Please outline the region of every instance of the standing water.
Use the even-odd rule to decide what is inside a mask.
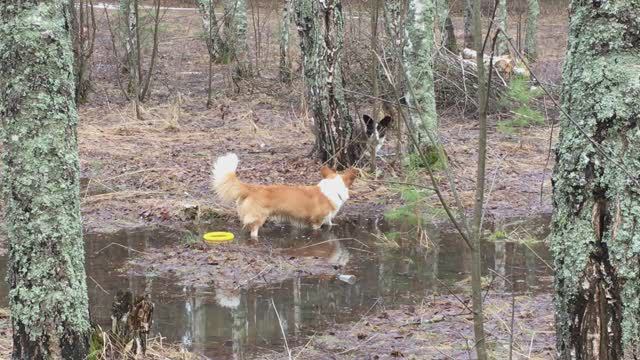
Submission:
[[[129,289],[137,294],[148,293],[155,304],[153,332],[162,335],[166,342],[180,343],[187,349],[215,359],[246,358],[272,350],[283,351],[283,329],[290,345],[305,342],[305,337],[332,324],[358,320],[379,305],[389,306],[419,303],[425,296],[469,289],[471,254],[462,240],[453,232],[431,230],[419,236],[400,227],[369,222],[363,225],[342,224],[315,236],[309,232],[276,227],[265,227],[261,242],[271,241],[274,248],[284,249],[288,256],[311,256],[331,259],[331,263],[342,264],[346,269],[342,277],[297,277],[280,283],[260,284],[247,290],[221,290],[213,288],[191,288],[177,285],[176,279],[152,274],[139,275],[121,270],[128,260],[137,256],[146,249],[177,245],[185,234],[161,228],[122,231],[111,234],[85,234],[90,311],[93,321],[109,329],[111,305],[116,291]],[[501,232],[494,232],[494,240],[483,243],[484,265],[506,278],[514,279],[517,292],[537,293],[550,291],[551,282],[550,255],[542,242],[532,240],[545,238],[548,219],[535,219],[505,225],[504,229],[521,241],[507,242],[498,239]],[[492,284],[493,291],[511,291],[497,276]],[[0,281],[0,293],[6,307],[7,285]],[[242,243],[245,234],[239,229],[237,239]]]

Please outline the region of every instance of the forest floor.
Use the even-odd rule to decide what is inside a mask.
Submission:
[[[331,359],[392,359],[396,358],[415,359],[474,359],[473,317],[470,298],[466,296],[440,295],[432,298],[425,298],[421,304],[401,306],[391,309],[381,309],[365,316],[355,323],[340,324],[328,331],[315,335],[304,345],[290,349],[295,358],[314,360]],[[552,359],[555,353],[555,336],[552,299],[549,294],[535,296],[517,295],[513,298],[509,295],[492,295],[484,297],[485,327],[488,347],[493,359],[508,359],[511,343],[514,359]],[[264,355],[260,360],[274,360],[286,358],[285,353]],[[512,342],[509,330],[514,329]]]
[[[142,119],[136,119],[133,106],[121,94],[117,79],[126,79],[114,57],[105,9],[96,9],[98,27],[93,67],[94,88],[88,102],[79,108],[80,119],[78,133],[81,168],[81,206],[85,232],[106,232],[161,224],[179,228],[192,227],[195,222],[226,224],[232,228],[239,228],[232,206],[218,202],[209,185],[211,163],[215,158],[228,152],[236,152],[240,159],[239,176],[243,181],[259,183],[313,184],[320,180],[320,163],[310,154],[314,142],[310,117],[302,105],[303,89],[299,76],[287,86],[277,80],[277,33],[274,23],[258,31],[249,31],[252,50],[259,49],[261,54],[255,63],[260,70],[258,78],[234,83],[229,65],[213,65],[214,104],[207,109],[207,51],[201,36],[201,20],[195,11],[166,11],[163,16],[163,28],[150,98],[143,106]],[[497,131],[497,122],[510,117],[510,113],[490,114],[488,139],[486,208],[488,220],[550,212],[550,180],[553,158],[550,148],[555,141],[557,114],[546,97],[542,102],[546,114],[545,125],[519,128],[514,134]],[[408,350],[391,350],[390,357],[400,357],[411,353],[411,348],[426,342],[442,342],[446,339],[414,338],[406,335],[407,331],[432,327],[435,333],[464,335],[471,327],[457,300],[443,296],[438,306],[396,309],[373,315],[358,323],[340,326],[313,340],[312,345],[302,349],[308,358],[321,358],[322,349],[349,354],[349,358],[359,358],[365,347],[392,349],[389,340]],[[389,139],[378,164],[382,174],[373,177],[364,167],[337,222],[380,217],[387,210],[403,203],[396,183],[417,182],[427,185],[424,171],[409,177],[394,155],[396,139]],[[460,108],[440,108],[440,133],[460,199],[466,211],[473,208],[477,152],[478,123],[475,119],[464,116]],[[543,81],[557,84],[566,41],[566,22],[565,18],[548,16],[540,19],[540,60],[535,67]],[[204,268],[220,253],[213,248],[177,244],[168,250],[181,256],[174,257],[152,254],[138,262],[143,267],[166,259],[174,262],[165,266],[180,271],[180,260],[192,259],[196,252],[210,252],[193,263]],[[290,260],[287,255],[276,256],[258,244],[248,249],[238,245],[239,260],[278,264]],[[291,266],[317,266],[321,273],[324,265],[301,260]],[[445,193],[450,193],[445,174],[440,172],[438,178]],[[390,326],[400,335],[392,337],[374,335],[386,333]],[[266,18],[279,13],[274,9],[266,9]],[[539,323],[540,331],[549,331],[548,323]],[[108,11],[112,27],[116,13]],[[454,19],[457,29],[462,29],[461,19]],[[549,299],[541,299],[546,314]],[[433,195],[431,205],[438,209],[437,199]],[[252,272],[244,272],[247,279],[257,275]],[[255,34],[260,34],[262,43],[257,43]],[[432,321],[442,315],[447,321]],[[327,266],[328,274],[336,270]]]

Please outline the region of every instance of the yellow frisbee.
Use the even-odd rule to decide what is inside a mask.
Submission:
[[[205,233],[203,237],[206,242],[215,243],[231,241],[234,239],[234,234],[229,232],[224,232],[220,231],[222,232],[211,232]]]

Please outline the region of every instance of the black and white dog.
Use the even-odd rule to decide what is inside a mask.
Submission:
[[[392,121],[392,117],[387,115],[377,123],[370,116],[365,114],[363,117],[364,123],[366,127],[367,144],[368,144],[367,148],[370,149],[374,148],[375,143],[375,149],[376,155],[380,150],[384,143],[386,136],[387,129],[391,126]]]

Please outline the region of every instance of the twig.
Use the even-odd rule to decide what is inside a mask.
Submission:
[[[285,350],[287,352],[289,360],[292,360],[292,356],[291,351],[289,348],[286,335],[283,326],[282,321],[279,314],[274,301],[271,297],[271,302],[277,317],[281,331],[283,337]]]
[[[108,295],[110,295],[110,293],[103,288],[92,276],[88,275],[89,278],[95,283],[98,288]]]
[[[120,58],[117,51],[117,46],[115,42],[115,38],[111,24],[106,5],[104,11],[107,22],[107,26],[109,31],[113,49],[114,60],[118,66],[123,66],[120,61]],[[116,74],[117,83],[122,93],[127,101],[130,101],[131,99],[128,92],[125,89],[120,78],[119,74]]]
[[[555,271],[554,267],[553,267],[549,264],[535,251],[525,242],[522,243],[543,263],[544,263],[547,268],[552,271]]]
[[[450,294],[450,295],[454,296],[457,300],[459,302],[469,311],[473,314],[474,313],[472,309],[468,307],[466,303],[461,299],[450,289],[448,285],[439,279],[440,278],[435,277],[435,278],[439,283],[445,287]]]
[[[258,273],[258,274],[247,280],[244,283],[240,283],[234,287],[234,290],[236,290],[243,286],[247,284],[251,281],[263,275],[264,274],[273,267],[273,265],[269,265],[266,267]]]
[[[118,243],[112,242],[111,243],[94,253],[97,254],[108,248],[113,245],[119,246],[125,249],[142,254],[146,255],[148,254],[142,251],[136,250],[132,248],[128,247]]]
[[[364,182],[385,183],[399,185],[403,185],[416,187],[425,189],[429,190],[433,190],[433,187],[426,186],[421,184],[406,182],[397,181],[389,180],[363,180],[363,182]]]
[[[342,241],[351,240],[355,241],[364,246],[368,248],[369,246],[355,238],[339,238],[337,239],[332,239],[316,243],[293,249],[291,250],[299,250],[319,245],[330,242]]]

